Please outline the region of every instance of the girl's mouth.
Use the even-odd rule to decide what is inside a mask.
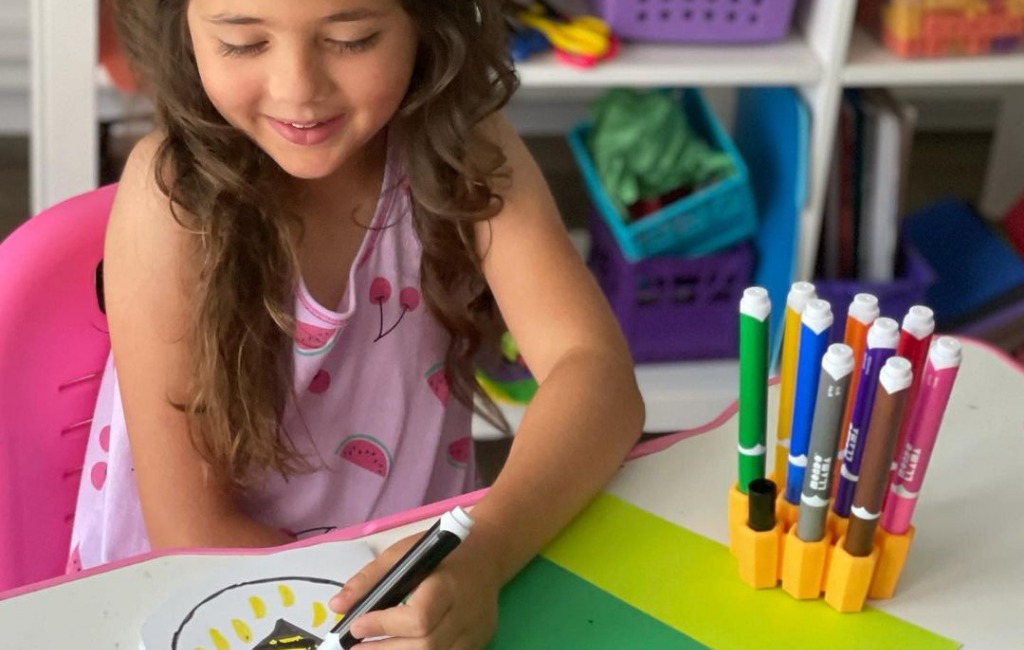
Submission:
[[[303,122],[293,122],[272,118],[268,118],[272,128],[288,141],[293,144],[304,146],[310,146],[319,144],[325,141],[335,134],[343,122],[342,115],[338,115],[324,120]]]

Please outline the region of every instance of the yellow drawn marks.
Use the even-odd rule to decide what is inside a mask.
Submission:
[[[216,650],[230,650],[230,645],[227,639],[215,628],[211,628],[209,631],[210,638],[213,643]]]
[[[250,606],[256,619],[261,619],[266,616],[266,605],[260,597],[256,596],[249,597]]]
[[[252,634],[250,629],[245,622],[239,619],[232,619],[232,625],[236,635],[242,642],[248,643],[252,641]]]
[[[324,604],[318,601],[313,601],[312,606],[313,611],[312,626],[313,629],[320,627],[325,621],[327,617],[327,609]]]
[[[295,597],[294,593],[290,587],[284,584],[279,584],[278,589],[283,607],[291,607],[295,601]]]

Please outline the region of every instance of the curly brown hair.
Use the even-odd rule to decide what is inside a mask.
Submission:
[[[281,420],[292,391],[293,292],[299,275],[294,241],[301,230],[300,218],[289,210],[289,177],[271,158],[219,114],[204,91],[192,51],[186,16],[188,0],[113,0],[120,41],[155,108],[156,123],[165,136],[155,156],[154,175],[179,223],[193,233],[198,280],[189,292],[197,298],[187,335],[190,342],[189,381],[185,402],[175,405],[187,415],[192,443],[216,471],[240,488],[251,484],[257,472],[273,469],[286,475],[308,470],[309,464],[296,453]],[[452,336],[444,364],[454,397],[471,408],[482,403],[485,418],[501,423],[500,414],[475,381],[472,359],[487,336],[495,330],[496,310],[479,266],[474,225],[495,215],[503,204],[497,188],[507,171],[503,151],[481,135],[478,123],[504,106],[519,85],[507,53],[502,0],[398,0],[418,30],[419,46],[410,87],[391,124],[408,177],[415,229],[422,244],[421,286],[427,306]]]

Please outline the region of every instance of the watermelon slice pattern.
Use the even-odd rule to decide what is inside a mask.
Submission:
[[[378,440],[368,435],[351,435],[342,440],[336,453],[339,457],[383,478],[388,477],[392,463],[391,452]]]
[[[471,436],[465,436],[456,440],[448,446],[447,453],[447,460],[450,465],[460,469],[464,469],[468,466],[472,444],[472,440]]]
[[[439,362],[432,365],[425,374],[428,384],[442,406],[447,406],[449,395],[449,386],[443,364]]]
[[[295,345],[298,353],[309,356],[324,353],[330,349],[336,339],[334,335],[339,331],[335,328],[325,328],[300,321],[296,324]]]

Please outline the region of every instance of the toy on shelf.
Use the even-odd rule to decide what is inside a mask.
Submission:
[[[524,405],[530,402],[538,389],[538,385],[528,368],[511,334],[506,331],[502,336],[499,345],[483,348],[476,361],[476,378],[481,387],[495,402],[514,405]]]
[[[618,38],[604,21],[597,17],[588,15],[571,16],[559,11],[543,0],[531,0],[525,4],[514,2],[509,3],[510,19],[524,28],[540,34],[554,51],[556,60],[567,65],[580,68],[590,68],[617,55],[619,46]]]
[[[1020,0],[873,0],[859,5],[860,20],[874,32],[888,49],[901,57],[914,58],[1003,53],[1019,50],[1024,39],[1024,3]]]

